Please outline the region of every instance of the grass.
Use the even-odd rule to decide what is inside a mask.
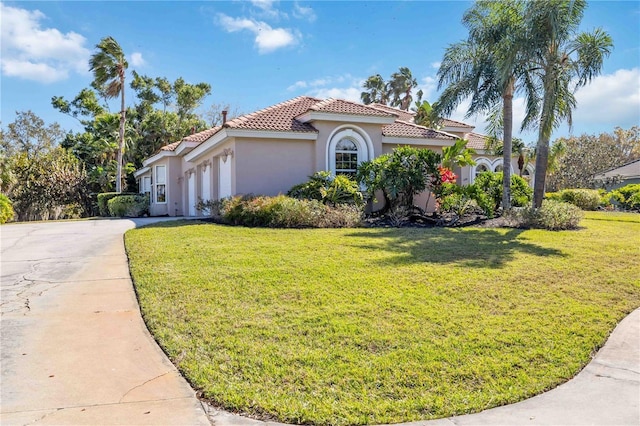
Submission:
[[[627,314],[640,305],[640,283],[637,272],[639,216],[587,212],[582,230],[558,232],[508,229],[323,229],[288,230],[233,227],[191,222],[168,222],[127,232],[126,241],[131,267],[145,322],[164,350],[197,390],[216,405],[237,412],[286,422],[325,425],[392,423],[464,414],[521,400],[559,385],[576,374],[590,359],[616,325]]]

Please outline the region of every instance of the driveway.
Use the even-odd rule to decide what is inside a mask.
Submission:
[[[132,287],[123,245],[123,232],[138,225],[152,222],[158,219],[138,219],[134,220],[100,220],[19,224],[0,226],[1,247],[0,310],[1,352],[0,423],[8,424],[161,424],[209,425],[206,415],[194,392],[158,347],[148,332],[142,320]]]

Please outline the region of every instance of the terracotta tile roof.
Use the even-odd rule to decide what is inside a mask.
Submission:
[[[182,141],[178,141],[161,147],[159,151],[175,151],[175,150],[180,143]]]
[[[474,126],[458,121],[453,120],[446,118],[442,118],[441,121],[440,125],[443,127],[453,127],[474,128]]]
[[[418,138],[449,140],[456,140],[455,136],[435,130],[409,122],[398,120],[392,124],[382,127],[382,132],[384,136],[395,137]]]
[[[388,106],[383,104],[377,103],[372,103],[367,106],[377,109],[397,115],[399,120],[409,122],[414,122],[415,112],[407,111]]]
[[[296,117],[306,112],[315,105],[319,103],[320,99],[302,96],[269,107],[250,114],[244,115],[228,121],[223,127],[228,128],[254,130],[283,131],[304,132],[318,132],[315,128],[309,124],[298,121]]]
[[[217,126],[212,128],[187,136],[182,139],[183,141],[194,142],[203,142],[212,136],[220,130],[223,126]]]
[[[468,142],[467,147],[478,150],[478,149],[482,150],[485,149],[486,145],[487,136],[476,133],[471,132],[466,134],[465,138]]]
[[[344,100],[330,98],[325,100],[317,102],[317,103],[309,108],[311,110],[321,112],[341,114],[347,114],[367,116],[392,117],[397,116],[396,114],[380,110],[380,109]]]

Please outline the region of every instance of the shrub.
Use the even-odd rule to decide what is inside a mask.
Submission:
[[[355,204],[359,205],[363,203],[363,197],[359,187],[356,181],[345,175],[332,176],[330,172],[326,171],[320,171],[309,177],[307,182],[294,186],[288,191],[287,195],[292,198],[322,201],[325,204],[337,205],[338,204]]]
[[[348,204],[326,205],[318,200],[298,199],[283,195],[279,195],[275,197],[259,196],[241,196],[220,200],[219,216],[222,221],[230,224],[248,226],[287,228],[316,227],[353,227],[359,225],[362,215],[362,207],[354,204]]]
[[[15,213],[14,212],[11,200],[4,194],[0,194],[0,224],[3,224],[13,219]]]
[[[536,209],[532,207],[517,208],[505,214],[505,218],[508,226],[523,228],[537,228],[551,230],[561,230],[576,229],[584,214],[581,209],[574,205],[569,203],[552,200],[544,200],[540,209]]]
[[[592,189],[566,189],[559,192],[560,193],[561,200],[567,202],[576,206],[583,210],[596,210],[601,204],[601,196],[598,190]]]
[[[492,215],[500,206],[502,201],[503,183],[503,172],[483,172],[477,176],[473,185],[476,191],[480,191],[484,193],[486,198],[482,200],[482,204],[487,204],[491,201],[493,203],[491,210],[486,207],[482,207],[485,211],[490,210]],[[526,206],[531,202],[533,191],[529,186],[526,180],[521,177],[516,175],[511,175],[511,203],[512,207],[521,207]]]
[[[133,195],[118,195],[110,199],[107,204],[110,216],[115,217],[140,217],[145,214],[148,214],[149,199],[146,195],[138,194]]]
[[[640,211],[640,184],[630,184],[612,191],[611,195],[614,200],[617,201],[622,208],[628,210]]]
[[[99,215],[103,217],[107,217],[111,216],[108,206],[108,202],[115,197],[121,195],[139,195],[135,193],[126,193],[108,192],[105,193],[99,193],[97,196],[98,209]]]

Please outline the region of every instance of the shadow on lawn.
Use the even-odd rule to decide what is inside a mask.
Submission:
[[[457,229],[441,228],[437,229],[393,228],[391,229],[380,229],[376,232],[366,231],[358,231],[347,233],[345,237],[354,237],[353,239],[345,238],[345,244],[362,249],[373,250],[384,250],[398,255],[384,260],[382,262],[397,265],[426,262],[433,263],[459,263],[464,266],[471,267],[480,267],[499,268],[512,261],[517,253],[523,253],[541,257],[550,256],[566,257],[560,250],[542,247],[517,237],[525,230],[511,229],[505,232],[493,229]],[[362,243],[363,239],[376,239],[370,244]]]

